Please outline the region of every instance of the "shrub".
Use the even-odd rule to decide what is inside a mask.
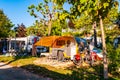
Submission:
[[[109,62],[109,72],[113,74],[116,74],[117,72],[118,77],[120,75],[119,68],[120,70],[120,49],[119,48],[115,49],[113,48],[112,44],[108,43],[110,44],[107,44],[107,50],[108,54],[107,54]],[[118,74],[119,74],[119,75],[118,75]]]

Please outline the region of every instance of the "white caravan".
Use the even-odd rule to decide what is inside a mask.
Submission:
[[[11,38],[9,42],[9,50],[13,49],[17,51],[21,50],[22,49],[26,50],[29,54],[32,50],[32,46],[35,41],[39,40],[39,37],[35,36],[28,36],[26,37],[21,37],[15,38]]]

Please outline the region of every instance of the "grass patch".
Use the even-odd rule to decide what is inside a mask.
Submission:
[[[18,56],[20,57],[15,56],[17,57],[10,57],[4,56],[0,56],[0,62],[6,62],[4,63],[9,64],[13,66],[19,66],[19,67],[24,65],[33,64],[33,61],[37,59],[37,57],[26,56],[22,57]]]
[[[12,57],[0,56],[0,62],[4,62],[7,63],[15,59]]]

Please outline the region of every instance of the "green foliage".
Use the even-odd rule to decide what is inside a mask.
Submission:
[[[109,28],[110,26],[113,27],[114,27],[114,23],[117,19],[119,13],[118,12],[118,8],[117,10],[114,6],[108,13],[106,17],[107,18],[103,18],[105,19],[103,20],[105,28]]]
[[[114,49],[112,44],[108,44],[107,47],[107,53],[109,61],[109,72],[113,75],[119,77],[120,75],[120,73],[118,69],[120,68],[120,45],[118,49]]]
[[[36,7],[33,3],[32,5],[28,7],[28,13],[29,11],[30,15],[35,17],[36,18],[42,19],[41,18],[36,12],[39,12],[41,16],[42,15],[45,19],[50,13],[50,12],[49,8],[48,3],[42,4],[44,3],[39,3]]]
[[[85,29],[89,29],[89,30],[93,27],[91,26],[93,22],[91,17],[90,16],[86,16],[84,13],[82,16],[77,19],[75,19],[74,24],[75,24],[75,28],[80,29],[80,28]]]
[[[120,46],[119,44],[119,48],[115,49],[113,46],[113,42],[114,38],[110,37],[112,36],[110,35],[106,37],[107,51],[107,55],[109,63],[109,67],[108,70],[111,74],[117,77],[120,76],[120,74],[118,70],[120,67]],[[117,72],[117,76],[116,74]]]
[[[49,0],[44,0],[44,3],[40,3],[36,6],[32,4],[32,5],[28,7],[28,12],[29,12],[31,16],[33,16],[39,20],[41,24],[42,22],[45,26],[46,24],[47,22],[48,28],[48,36],[51,32],[51,27],[50,23],[51,25],[51,21],[53,18],[53,14],[54,10],[51,11],[50,7],[51,8],[48,4]],[[41,16],[42,16],[42,17],[41,18]]]
[[[74,36],[72,32],[65,32],[61,35],[66,36],[72,36],[70,35]]]
[[[80,33],[77,32],[72,34],[76,37],[80,37],[81,36]]]
[[[62,28],[66,28],[66,18],[68,18],[70,16],[68,12],[65,10],[63,10],[63,6],[62,6],[63,4],[61,3],[64,3],[65,0],[61,0],[64,1],[60,3],[61,4],[57,5],[54,3],[58,3],[61,1],[54,0],[50,1],[52,0],[44,0],[44,3],[39,3],[37,6],[33,5],[29,6],[28,9],[28,13],[29,11],[30,15],[36,17],[34,18],[39,18],[37,19],[41,21],[39,22],[44,24],[42,25],[46,25],[48,27],[47,32],[48,30],[48,35],[61,35],[62,31]],[[43,17],[40,17],[41,16]]]
[[[59,22],[57,21],[53,21],[52,26],[51,35],[61,35],[62,29],[62,28]]]
[[[111,26],[112,24],[113,26],[113,21],[115,21],[118,15],[118,7],[114,6],[119,4],[117,4],[117,1],[112,0],[114,1],[106,0],[108,1],[100,0],[93,0],[95,1],[91,0],[53,0],[53,1],[56,5],[56,6],[58,5],[63,6],[65,2],[67,2],[71,5],[70,12],[69,12],[65,10],[63,10],[63,13],[59,13],[58,11],[57,15],[59,16],[58,19],[62,21],[63,20],[70,19],[73,23],[75,28],[78,29],[82,28],[83,29],[91,30],[93,22],[93,21],[97,21],[97,26],[99,25],[98,20],[99,22],[99,16],[103,16],[101,17],[105,20],[103,21],[105,28],[106,26],[106,28]]]
[[[106,18],[106,16],[111,9],[113,6],[114,8],[114,3],[118,3],[116,1],[112,0],[104,0],[106,1],[102,0],[93,0],[95,1],[91,0],[69,0],[67,1],[74,6],[71,7],[71,11],[73,14],[76,13],[75,15],[78,16],[82,15],[81,14],[81,13],[85,13],[87,15],[91,15],[95,21],[99,18],[99,15],[101,15],[103,19],[105,16]]]
[[[36,21],[33,26],[28,27],[27,30],[27,35],[33,35],[42,36],[46,36],[47,35],[46,31],[47,33],[47,27],[40,22]]]
[[[113,39],[114,38],[119,35],[120,32],[117,30],[107,30],[106,33],[106,35],[110,35]]]
[[[48,30],[47,25],[45,25],[40,22],[36,21],[33,26],[28,27],[27,30],[27,35],[38,35],[39,33],[39,36],[45,36],[49,33],[47,33]],[[52,28],[51,31],[51,35],[62,35],[62,28],[65,28],[67,24],[66,23],[65,21],[60,22],[59,20],[52,20],[52,26],[51,24]],[[62,24],[61,25],[61,23],[62,23]]]
[[[14,25],[12,23],[7,17],[1,9],[0,11],[0,38],[4,37],[8,37],[10,33],[11,29]]]
[[[56,1],[58,0],[54,0],[52,1],[58,5],[60,5],[61,2],[63,4],[61,4],[62,6],[65,2],[69,2],[68,3],[73,5],[71,7],[70,10],[71,17],[72,15],[77,18],[78,16],[82,17],[80,16],[84,14],[87,15],[88,16],[89,15],[93,17],[91,18],[95,21],[97,21],[100,15],[103,17],[101,18],[105,18],[110,10],[112,9],[110,8],[116,7],[114,8],[118,9],[118,2],[115,0],[104,0],[106,1],[102,0],[93,0],[95,1],[91,0],[62,0]]]
[[[9,33],[10,37],[15,37],[15,33],[16,34],[14,30],[10,30],[10,31]]]

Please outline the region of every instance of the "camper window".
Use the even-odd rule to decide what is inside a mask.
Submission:
[[[56,45],[60,46],[65,45],[65,40],[57,40]]]

